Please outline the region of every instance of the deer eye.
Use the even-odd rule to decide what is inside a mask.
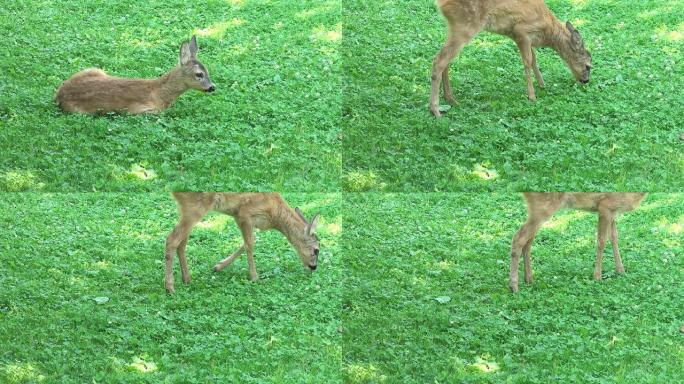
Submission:
[[[199,72],[201,73],[196,73],[196,77],[200,79],[203,78],[203,73]]]

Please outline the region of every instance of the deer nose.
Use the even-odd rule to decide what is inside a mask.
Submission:
[[[315,271],[317,269],[317,265],[309,265],[309,268],[313,271]]]
[[[215,85],[212,84],[207,90],[207,92],[214,92],[216,88],[215,89]]]

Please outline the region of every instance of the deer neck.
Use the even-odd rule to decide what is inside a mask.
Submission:
[[[277,212],[273,219],[272,223],[274,228],[282,233],[287,239],[290,244],[294,246],[303,242],[304,232],[306,224],[290,207],[283,205],[278,207]]]
[[[571,34],[564,25],[560,23],[557,19],[554,18],[550,28],[545,34],[544,45],[551,48],[558,53],[563,60],[567,62],[567,58],[572,55],[572,51],[570,43],[571,38]]]
[[[161,98],[167,106],[171,105],[177,97],[178,97],[188,89],[183,80],[183,75],[181,67],[176,67],[169,72],[163,75],[157,80],[159,85],[159,94]]]

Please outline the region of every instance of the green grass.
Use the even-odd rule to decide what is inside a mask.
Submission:
[[[342,48],[344,85],[343,110],[343,188],[348,191],[394,191],[403,192],[520,190],[628,190],[681,191],[684,168],[684,142],[680,138],[684,116],[681,91],[684,87],[683,37],[684,1],[654,0],[633,2],[609,0],[546,0],[559,20],[571,20],[581,32],[594,61],[591,81],[587,86],[578,85],[559,57],[551,50],[538,50],[538,61],[548,88],[537,91],[537,102],[528,102],[521,60],[514,43],[505,37],[483,32],[469,44],[451,66],[452,85],[459,105],[449,110],[442,120],[434,120],[427,110],[432,59],[446,39],[446,24],[431,0],[407,1],[394,0],[376,1],[349,0],[343,3],[344,37]]]
[[[535,281],[531,286],[522,284],[519,294],[510,294],[507,285],[511,237],[524,221],[526,212],[523,199],[512,194],[351,194],[345,197],[344,212],[364,212],[344,216],[343,252],[348,276],[343,294],[343,348],[346,383],[682,383],[684,376],[684,334],[679,331],[684,322],[684,247],[682,233],[684,226],[684,200],[682,194],[652,194],[638,210],[619,218],[620,244],[627,274],[616,276],[609,248],[605,251],[603,281],[592,281],[596,220],[593,214],[571,211],[560,211],[538,234],[532,253]]]
[[[307,216],[320,211],[319,233],[322,256],[316,273],[305,272],[297,255],[279,232],[259,232],[254,252],[261,280],[251,284],[244,256],[219,274],[212,273],[213,264],[238,247],[242,239],[235,225],[229,217],[212,213],[192,234],[188,246],[188,259],[193,282],[183,286],[176,261],[176,294],[168,297],[163,286],[163,250],[165,238],[177,221],[175,204],[168,194],[0,194],[0,324],[0,383],[26,383],[315,383],[340,381],[341,354],[340,315],[342,264],[337,252],[341,220],[341,202],[338,194],[284,194],[292,206],[299,205]]]
[[[194,2],[178,1],[117,2],[104,6],[100,0],[60,1],[29,0],[6,3],[0,10],[0,32],[5,36],[0,45],[0,190],[87,191],[134,191],[171,189],[224,190],[337,191],[341,169],[339,125],[341,106],[341,79],[338,47],[341,35],[340,1],[285,1],[247,0]],[[209,96],[192,90],[181,96],[171,108],[158,115],[139,116],[117,115],[95,117],[63,114],[53,102],[53,94],[62,81],[86,67],[98,67],[115,76],[155,78],[177,64],[180,44],[194,33],[198,33],[199,58],[207,68],[218,90]]]

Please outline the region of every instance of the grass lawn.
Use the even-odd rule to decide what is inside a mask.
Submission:
[[[341,78],[338,47],[342,38],[341,3],[335,0],[291,1],[245,0],[189,2],[176,0],[126,1],[108,3],[92,0],[70,1],[26,0],[4,4],[0,9],[0,32],[5,36],[0,45],[0,190],[87,191],[134,191],[171,189],[220,190],[337,191],[341,169],[339,120],[341,112]],[[53,94],[62,81],[86,67],[98,67],[115,76],[154,78],[177,65],[179,46],[195,32],[200,48],[198,57],[207,68],[218,90],[209,96],[193,90],[181,96],[171,108],[158,115],[136,116],[127,115],[89,116],[63,114],[53,102]]]
[[[431,0],[403,1],[399,0],[375,1],[351,0],[343,2],[344,38],[341,48],[345,89],[343,100],[343,189],[350,191],[380,190],[405,192],[515,190],[630,190],[681,191],[684,168],[684,141],[680,139],[684,110],[682,94],[684,87],[684,0],[617,1],[613,0],[546,0],[558,19],[572,21],[582,34],[593,59],[592,81],[586,86],[578,85],[559,57],[549,49],[537,50],[538,61],[547,84],[546,90],[537,89],[537,102],[528,102],[522,64],[515,44],[508,38],[488,33],[479,34],[451,65],[452,86],[459,105],[448,111],[443,119],[435,120],[427,110],[432,60],[446,39],[446,24]]]
[[[306,272],[294,251],[277,231],[258,232],[255,255],[261,281],[250,283],[245,256],[220,273],[211,272],[214,264],[241,244],[240,233],[229,217],[216,214],[207,217],[194,231],[188,244],[188,259],[193,281],[187,287],[180,282],[180,272],[176,261],[176,295],[166,295],[163,283],[164,240],[177,221],[175,202],[168,194],[68,194],[0,194],[0,311],[0,383],[29,383],[318,383],[340,381],[341,350],[340,317],[342,264],[337,252],[341,223],[341,202],[338,194],[283,194],[292,206],[299,205],[307,216],[320,211],[319,233],[322,254],[317,272]]]
[[[681,383],[684,377],[684,334],[679,331],[684,322],[684,264],[683,253],[684,203],[683,194],[657,194],[649,195],[638,210],[625,214],[618,222],[621,250],[627,273],[623,276],[616,276],[610,248],[605,251],[603,281],[593,281],[596,215],[574,211],[559,212],[539,233],[532,251],[535,281],[531,286],[522,284],[519,294],[510,294],[507,284],[511,237],[526,218],[523,198],[513,194],[434,194],[351,194],[345,197],[344,212],[364,212],[360,215],[345,215],[342,246],[348,277],[343,294],[343,346],[345,382],[355,383]]]

